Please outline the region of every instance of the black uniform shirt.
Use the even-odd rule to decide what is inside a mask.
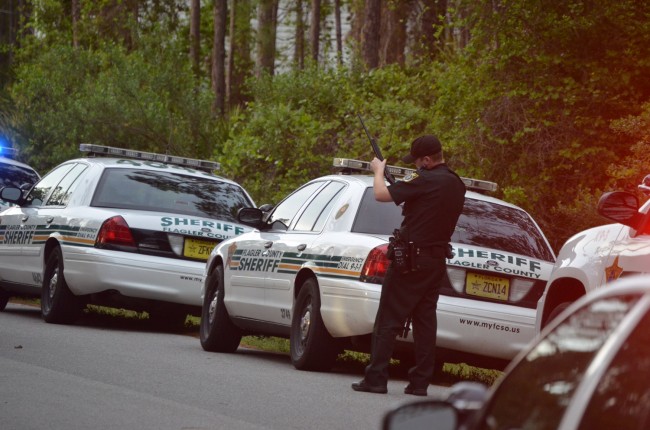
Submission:
[[[406,177],[402,180],[388,186],[388,190],[394,202],[398,205],[404,203],[403,213],[404,217],[401,229],[406,241],[411,241],[420,246],[438,245],[449,242],[464,204],[465,186],[462,180],[444,163],[438,165],[431,169],[420,169],[412,175]]]

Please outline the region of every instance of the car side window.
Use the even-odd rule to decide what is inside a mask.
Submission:
[[[274,228],[282,228],[286,229],[290,225],[291,221],[309,198],[313,196],[320,187],[323,186],[324,182],[313,182],[304,186],[293,193],[279,203],[271,214],[267,222]]]
[[[538,430],[557,428],[576,388],[580,383],[585,372],[592,360],[617,326],[638,299],[638,294],[620,297],[606,298],[588,304],[571,315],[545,337],[512,369],[494,392],[483,416],[483,427],[489,429],[515,429],[534,428]]]
[[[68,172],[75,167],[76,163],[69,163],[58,167],[53,170],[41,179],[34,187],[28,195],[27,202],[24,206],[31,207],[40,207],[49,195],[51,190],[55,187]]]
[[[344,184],[337,182],[332,182],[318,193],[318,195],[310,202],[308,206],[303,212],[297,222],[293,230],[304,231],[320,231],[333,204],[336,199],[335,198],[344,187]]]
[[[86,170],[87,166],[81,163],[74,166],[56,186],[50,197],[46,202],[46,206],[63,206],[67,205],[72,193],[78,184],[78,180],[82,173]]]
[[[650,402],[650,329],[650,311],[640,321],[608,367],[585,411],[579,429],[609,428],[624,429],[645,429],[650,428],[650,411],[647,406]]]

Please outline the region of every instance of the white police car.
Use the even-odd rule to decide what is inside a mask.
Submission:
[[[0,197],[18,205],[0,213],[0,308],[4,308],[9,295],[40,295],[42,315],[46,322],[68,323],[77,319],[86,303],[99,304],[149,312],[152,319],[170,325],[183,323],[188,313],[200,313],[200,293],[205,262],[215,244],[250,229],[236,222],[238,208],[255,205],[246,191],[237,183],[212,174],[218,163],[96,145],[82,144],[79,149],[89,156],[64,162],[46,175],[28,192],[12,187],[3,187]]]
[[[342,349],[364,350],[368,348],[379,300],[382,280],[389,263],[386,254],[389,237],[402,220],[401,206],[375,201],[371,176],[366,174],[338,174],[314,179],[296,190],[267,213],[255,208],[241,209],[239,220],[256,228],[252,231],[223,242],[213,250],[206,265],[200,338],[203,348],[210,351],[234,352],[244,334],[263,334],[290,338],[291,359],[296,369],[329,369]],[[442,290],[438,306],[438,362],[469,361],[486,366],[502,366],[516,355],[534,336],[535,310],[554,261],[554,254],[541,230],[525,210],[475,191],[495,190],[496,184],[466,179],[467,190],[464,210],[452,239],[454,257],[448,260],[449,285]],[[369,162],[336,158],[333,164],[346,170],[369,170]],[[400,336],[401,353],[410,351],[411,331]],[[394,176],[404,175],[413,171],[389,166]]]
[[[15,160],[18,153],[17,149],[0,146],[0,188],[8,186],[21,188],[25,190],[29,188],[41,178],[36,171],[28,165]],[[6,209],[12,204],[0,199],[0,212]]]
[[[617,278],[642,273],[650,273],[650,200],[640,206],[637,196],[631,193],[618,191],[604,193],[598,204],[598,213],[615,223],[592,228],[579,233],[568,239],[561,249],[547,287],[538,307],[537,330],[539,331],[572,302],[590,291],[601,287]],[[650,197],[650,175],[649,174],[637,188]]]

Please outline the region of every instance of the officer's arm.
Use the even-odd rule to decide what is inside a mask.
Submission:
[[[392,197],[389,192],[385,182],[384,175],[384,171],[386,163],[386,160],[381,161],[375,157],[371,162],[371,167],[374,173],[373,188],[374,186],[374,195],[376,200],[382,202],[391,202],[393,201]]]

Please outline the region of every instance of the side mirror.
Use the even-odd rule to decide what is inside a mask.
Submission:
[[[615,192],[609,192],[602,195],[597,206],[597,210],[599,214],[615,222],[623,224],[631,227],[637,229],[640,218],[638,211],[639,207],[639,202],[637,197],[633,194],[628,192],[617,191]]]
[[[382,419],[382,430],[430,430],[435,428],[437,430],[457,430],[459,422],[457,410],[449,403],[443,401],[429,400],[403,404],[388,412]]]
[[[22,203],[22,199],[23,193],[21,189],[13,187],[5,187],[0,190],[0,199],[11,203],[18,204],[18,205]]]
[[[238,221],[243,224],[248,225],[255,228],[260,228],[262,221],[264,213],[263,211],[257,208],[248,208],[244,207],[239,209],[237,216]]]

